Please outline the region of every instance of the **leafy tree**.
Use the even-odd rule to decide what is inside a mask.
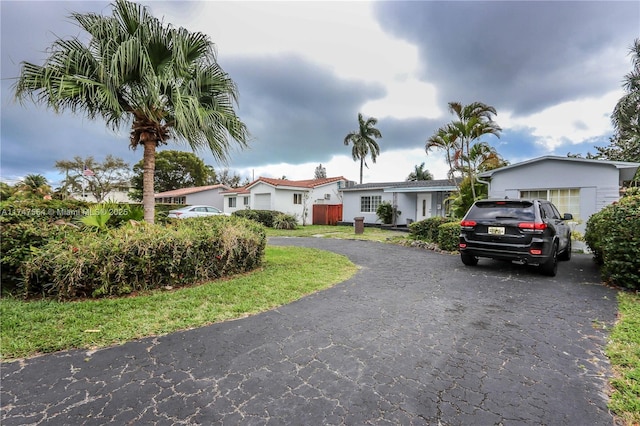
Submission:
[[[190,152],[171,150],[163,150],[156,154],[154,181],[154,188],[156,192],[163,192],[183,188],[198,186],[202,186],[216,183],[216,175],[214,169],[206,164],[197,156]],[[134,165],[133,169],[132,188],[131,194],[132,198],[141,199],[143,192],[144,170],[144,161],[140,161]]]
[[[84,158],[76,155],[73,160],[60,160],[55,162],[55,167],[65,175],[59,193],[63,197],[72,193],[77,193],[86,191],[92,194],[98,202],[103,202],[109,193],[117,189],[128,188],[130,183],[130,175],[129,164],[122,159],[108,154],[102,162],[97,161],[91,156]]]
[[[247,145],[248,133],[246,127],[237,116],[233,107],[238,98],[236,85],[217,63],[213,44],[205,34],[171,26],[152,16],[146,7],[123,0],[115,0],[112,16],[72,13],[71,18],[88,34],[65,40],[57,39],[48,50],[50,55],[42,66],[23,61],[21,72],[15,85],[15,96],[21,102],[28,98],[39,104],[45,104],[56,112],[67,110],[74,112],[84,112],[89,119],[102,118],[114,130],[130,124],[130,148],[143,147],[143,195],[144,217],[147,222],[154,223],[154,177],[156,148],[172,139],[185,141],[193,150],[209,148],[216,159],[225,161],[233,139],[243,148]]]
[[[327,169],[323,167],[322,164],[318,164],[320,165],[316,167],[314,174],[314,179],[323,179],[327,177],[326,170]]]
[[[632,71],[625,76],[623,86],[626,93],[618,102],[615,107],[611,117],[615,132],[613,137],[610,140],[610,145],[606,147],[596,147],[597,153],[594,158],[601,158],[609,160],[619,161],[640,162],[640,39],[636,39],[630,50],[633,67]]]
[[[484,135],[491,134],[499,137],[501,129],[492,119],[496,112],[495,108],[480,102],[474,102],[468,105],[464,105],[458,102],[449,102],[449,111],[457,117],[452,122],[438,129],[431,138],[427,140],[426,149],[427,153],[433,148],[445,150],[450,169],[449,176],[452,180],[456,171],[461,172],[463,177],[468,177],[471,181],[475,181],[475,176],[481,155],[490,156],[481,161],[488,162],[490,157],[500,158],[486,150],[492,150],[487,143],[478,140]],[[471,192],[474,199],[477,198],[476,185],[470,185]],[[482,144],[478,148],[472,149],[477,144]]]
[[[449,133],[446,127],[441,127],[428,139],[425,146],[425,150],[427,154],[433,149],[441,150],[445,150],[445,156],[449,169],[447,174],[449,178],[459,189],[458,182],[455,178],[454,158],[458,156],[462,148],[459,142],[459,140]]]
[[[47,179],[42,174],[28,174],[16,186],[16,193],[21,196],[28,198],[41,198],[52,195],[52,190],[48,183]]]
[[[472,145],[481,137],[488,134],[492,134],[499,137],[501,129],[493,120],[492,116],[497,114],[495,108],[480,102],[474,102],[468,105],[464,105],[458,102],[449,102],[449,111],[455,114],[457,119],[451,122],[446,128],[451,138],[459,141],[460,148],[457,160],[460,161],[459,166],[463,172],[463,176],[469,177],[470,181],[475,181],[475,176],[476,170],[471,162],[471,151]],[[474,199],[476,198],[475,185],[470,185]]]
[[[363,165],[367,167],[366,158],[370,153],[373,163],[375,163],[377,157],[380,153],[380,148],[375,139],[382,138],[381,132],[375,126],[378,120],[372,117],[365,121],[361,113],[358,113],[358,120],[359,126],[358,130],[350,132],[344,139],[344,145],[352,144],[352,156],[354,161],[360,160],[360,185],[363,181]]]
[[[432,180],[433,178],[432,174],[428,170],[424,168],[425,164],[424,162],[419,165],[420,166],[416,165],[414,171],[410,173],[406,180],[409,181],[413,181]]]
[[[240,186],[241,177],[237,174],[232,172],[228,169],[224,169],[218,173],[217,178],[217,183],[223,184],[233,188],[236,188]],[[249,184],[248,180],[244,183]]]

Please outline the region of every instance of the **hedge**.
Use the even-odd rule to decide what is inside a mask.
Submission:
[[[176,221],[169,226],[141,223],[100,233],[77,232],[61,241],[53,240],[35,251],[21,269],[27,294],[40,294],[66,299],[126,294],[169,286],[173,287],[210,280],[233,274],[249,271],[261,265],[266,243],[264,228],[254,222],[239,218],[216,216]]]
[[[413,238],[423,240],[429,242],[438,243],[438,238],[439,228],[442,224],[457,221],[454,219],[436,216],[412,223],[409,225],[409,229]]]
[[[253,220],[267,227],[272,228],[274,227],[274,222],[280,215],[284,215],[284,213],[278,211],[266,210],[260,210],[247,209],[243,210],[239,210],[232,213],[232,216],[236,216]]]
[[[454,222],[448,222],[443,224],[438,227],[438,238],[437,242],[440,248],[441,249],[447,251],[457,251],[459,247],[460,235],[461,229],[459,220]]]
[[[602,265],[601,272],[604,280],[623,287],[636,290],[640,289],[640,195],[623,197],[618,203],[611,204],[589,218],[585,234],[585,241],[594,254],[594,260]]]

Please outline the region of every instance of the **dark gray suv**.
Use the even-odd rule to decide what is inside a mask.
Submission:
[[[571,259],[571,230],[566,221],[573,219],[571,214],[566,213],[562,216],[551,202],[544,200],[533,200],[515,199],[493,200],[489,199],[475,202],[461,222],[461,230],[459,246],[462,261],[465,265],[474,266],[478,263],[478,258],[482,257],[512,261],[535,265],[539,265],[541,272],[546,275],[555,276],[557,272],[557,261]]]

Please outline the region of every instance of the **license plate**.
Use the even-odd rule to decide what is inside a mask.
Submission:
[[[505,233],[505,228],[503,227],[488,227],[488,233],[494,235],[504,235]]]

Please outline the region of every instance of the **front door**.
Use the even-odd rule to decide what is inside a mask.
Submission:
[[[423,220],[427,218],[432,217],[431,194],[429,193],[417,194],[417,209],[416,220],[419,221]]]

